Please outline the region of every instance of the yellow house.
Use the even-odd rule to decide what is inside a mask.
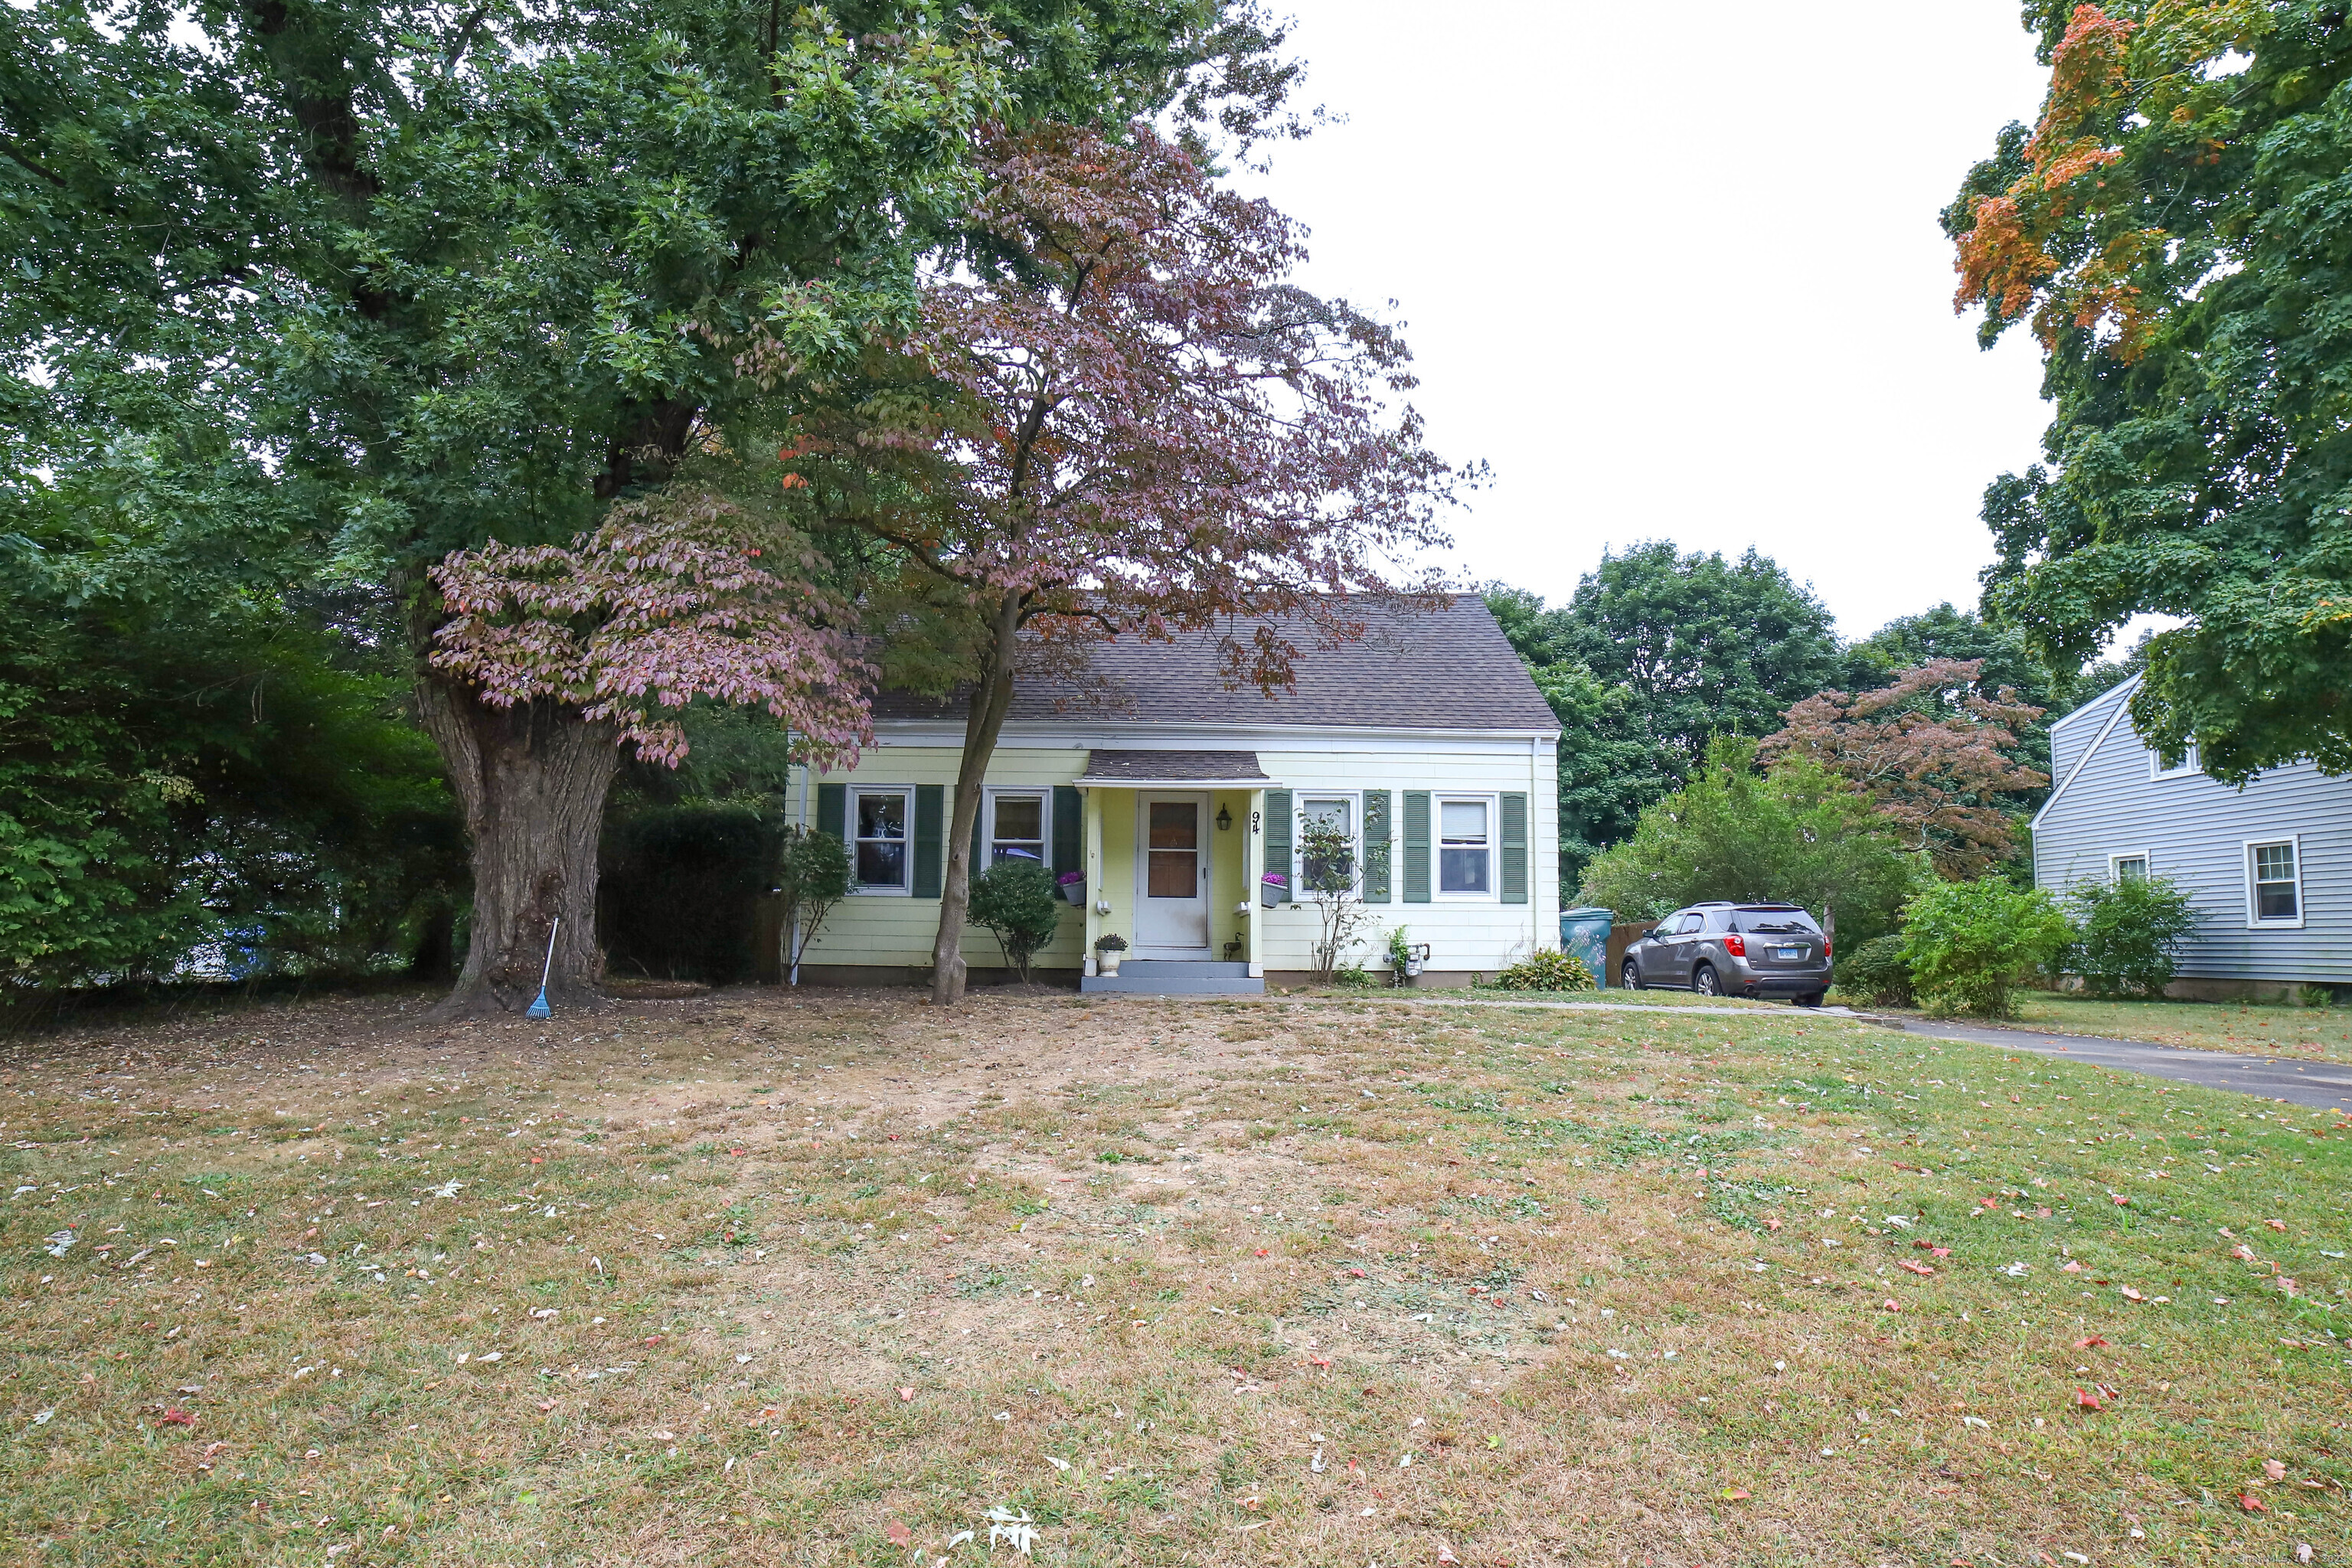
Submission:
[[[1432,614],[1373,613],[1364,639],[1328,648],[1301,645],[1293,688],[1271,696],[1223,684],[1217,639],[1101,645],[1082,679],[1034,679],[1021,686],[987,773],[971,848],[974,870],[1008,858],[1035,858],[1058,874],[1067,897],[1060,933],[1035,961],[1040,970],[1095,988],[1176,993],[1252,992],[1309,974],[1320,922],[1295,850],[1304,821],[1328,821],[1351,837],[1350,876],[1373,919],[1342,961],[1383,969],[1391,926],[1427,951],[1423,984],[1465,984],[1558,940],[1556,719],[1480,599],[1460,595]],[[870,984],[922,978],[936,931],[964,716],[954,707],[886,695],[877,705],[874,742],[853,769],[815,773],[800,809],[850,847],[856,885],[807,947],[803,981]],[[992,935],[973,928],[963,942],[976,984],[1003,961]],[[1097,940],[1113,933],[1129,943],[1117,977],[1092,973]]]

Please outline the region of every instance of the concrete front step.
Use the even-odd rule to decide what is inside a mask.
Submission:
[[[1120,973],[1115,976],[1081,976],[1081,993],[1121,993],[1171,995],[1261,994],[1265,994],[1265,980],[1246,975],[1246,965],[1161,963],[1140,964],[1130,963],[1122,965]],[[1166,970],[1183,968],[1233,970],[1240,973],[1207,974],[1168,974]]]
[[[1128,960],[1121,965],[1121,976],[1146,975],[1161,978],[1246,978],[1249,971],[1245,963],[1200,960],[1155,960],[1136,958]]]

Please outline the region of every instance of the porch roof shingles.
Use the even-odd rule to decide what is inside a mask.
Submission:
[[[1139,724],[1271,725],[1377,729],[1477,730],[1558,733],[1560,724],[1478,595],[1454,595],[1428,614],[1367,603],[1360,613],[1368,628],[1362,640],[1318,648],[1307,627],[1283,627],[1298,645],[1293,688],[1264,695],[1252,686],[1229,690],[1221,681],[1217,636],[1186,636],[1167,644],[1124,638],[1093,647],[1087,673],[1077,679],[1034,677],[1018,681],[1007,719],[1016,722],[1121,721]],[[961,701],[887,692],[877,695],[873,714],[877,721],[961,718]],[[1231,629],[1244,641],[1256,628],[1245,620]]]
[[[1255,752],[1232,751],[1095,750],[1090,752],[1081,784],[1124,786],[1135,784],[1217,784],[1264,786],[1272,784]]]

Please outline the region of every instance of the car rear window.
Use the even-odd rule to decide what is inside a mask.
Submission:
[[[1734,912],[1734,929],[1743,932],[1757,934],[1819,934],[1819,928],[1810,915],[1802,910],[1741,910]]]

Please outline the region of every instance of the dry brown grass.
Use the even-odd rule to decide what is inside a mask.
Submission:
[[[1732,1018],[991,995],[944,1016],[903,994],[742,993],[620,1005],[584,1022],[423,1029],[418,999],[317,1003],[16,1041],[1,1082],[15,1176],[0,1279],[13,1315],[5,1396],[6,1538],[29,1563],[976,1563],[996,1505],[1034,1517],[1039,1558],[1065,1563],[1901,1563],[2273,1561],[2299,1539],[2340,1552],[2344,1369],[2324,1306],[2341,1291],[2343,1135],[2232,1150],[2223,1177],[2168,1176],[2181,1219],[2107,1205],[2102,1184],[2253,1127],[2243,1101],[2082,1073],[1782,1012]],[[2101,1145],[2056,1149],[1958,1084],[2018,1079],[2027,1121],[2099,1111]],[[2259,1226],[2252,1204],[2294,1228],[2253,1233],[2302,1279],[2294,1298],[2246,1277],[2205,1221]],[[2181,1297],[2164,1309],[2076,1291],[2091,1277]],[[1921,1237],[1952,1248],[1932,1277],[1891,1270]],[[2123,1396],[2093,1416],[2073,1390],[2102,1381]],[[1993,1189],[2020,1217],[1968,1218]]]

